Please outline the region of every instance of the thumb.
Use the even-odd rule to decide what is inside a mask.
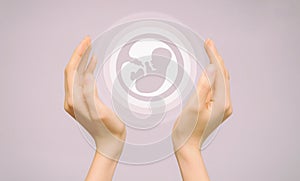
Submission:
[[[203,72],[198,82],[197,89],[197,93],[199,98],[200,104],[205,104],[208,96],[214,84],[216,75],[216,69],[217,69],[215,65],[213,64],[209,64]]]

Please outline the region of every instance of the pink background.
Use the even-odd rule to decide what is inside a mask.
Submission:
[[[76,124],[63,110],[64,91],[63,86],[63,71],[74,49],[83,37],[88,34],[93,38],[106,29],[121,18],[133,13],[148,11],[155,11],[171,15],[190,27],[204,37],[214,39],[224,59],[231,76],[232,94],[234,113],[213,142],[203,153],[211,180],[233,181],[264,180],[280,181],[284,180],[295,181],[300,179],[300,156],[300,121],[298,116],[300,96],[299,73],[300,63],[299,59],[300,23],[300,2],[296,0],[209,1],[189,0],[175,2],[162,0],[110,1],[70,1],[0,0],[0,79],[1,83],[0,106],[1,114],[0,139],[0,180],[29,180],[33,181],[74,180],[84,180],[93,156],[93,151],[81,135]],[[177,164],[174,156],[163,161],[145,166],[118,165],[114,180],[147,181],[157,180],[172,181],[181,180]]]

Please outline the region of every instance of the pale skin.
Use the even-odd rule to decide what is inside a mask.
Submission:
[[[184,181],[208,181],[209,177],[201,154],[200,148],[207,136],[218,126],[232,114],[232,107],[230,98],[229,75],[222,58],[219,54],[212,40],[205,40],[205,48],[211,63],[198,81],[197,90],[194,96],[192,96],[178,118],[174,126],[172,135],[175,155]],[[122,152],[123,142],[126,137],[126,129],[124,124],[116,115],[116,114],[102,103],[97,93],[97,89],[94,83],[94,79],[93,75],[96,65],[96,58],[93,56],[89,64],[84,56],[91,43],[90,37],[86,37],[75,50],[70,60],[65,69],[65,98],[64,107],[67,113],[79,122],[91,135],[95,141],[97,150],[95,152],[94,158],[85,181],[107,181],[112,180],[119,158]],[[196,120],[196,125],[190,133],[188,128],[194,124]],[[187,135],[189,135],[187,140],[185,139]]]

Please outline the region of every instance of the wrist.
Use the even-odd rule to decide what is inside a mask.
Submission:
[[[109,160],[118,162],[120,157],[122,153],[122,148],[118,148],[116,149],[117,148],[105,147],[97,147],[95,151],[95,157],[99,157],[99,156],[107,158]]]
[[[93,139],[95,140],[96,148],[96,152],[101,155],[106,157],[112,160],[114,160],[118,161],[122,153],[124,145],[124,143],[123,141],[118,139],[113,136],[109,136],[109,137],[98,139]]]
[[[95,153],[94,157],[94,161],[100,161],[104,163],[109,166],[109,165],[113,165],[117,163],[118,161],[118,160],[110,158],[106,156],[100,152],[96,150]]]
[[[190,159],[194,159],[196,157],[202,157],[201,150],[197,147],[193,145],[186,144],[180,148],[179,149],[175,151],[175,155],[177,159],[183,159],[187,160]]]

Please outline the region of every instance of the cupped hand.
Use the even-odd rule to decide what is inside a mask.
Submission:
[[[66,111],[88,131],[95,141],[97,151],[112,159],[118,159],[122,151],[122,150],[126,136],[126,131],[125,126],[121,120],[116,115],[116,114],[102,103],[98,95],[94,77],[94,73],[97,62],[96,57],[92,56],[89,61],[89,55],[91,47],[91,41],[89,37],[86,37],[75,50],[70,60],[65,69],[65,96],[64,107]]]
[[[210,64],[206,68],[199,80],[196,89],[195,94],[191,96],[174,125],[172,135],[175,152],[183,146],[190,146],[197,149],[201,148],[202,145],[206,138],[224,121],[232,114],[232,106],[230,96],[229,74],[225,66],[222,58],[219,54],[212,40],[206,40],[204,45],[207,54],[210,60]]]

